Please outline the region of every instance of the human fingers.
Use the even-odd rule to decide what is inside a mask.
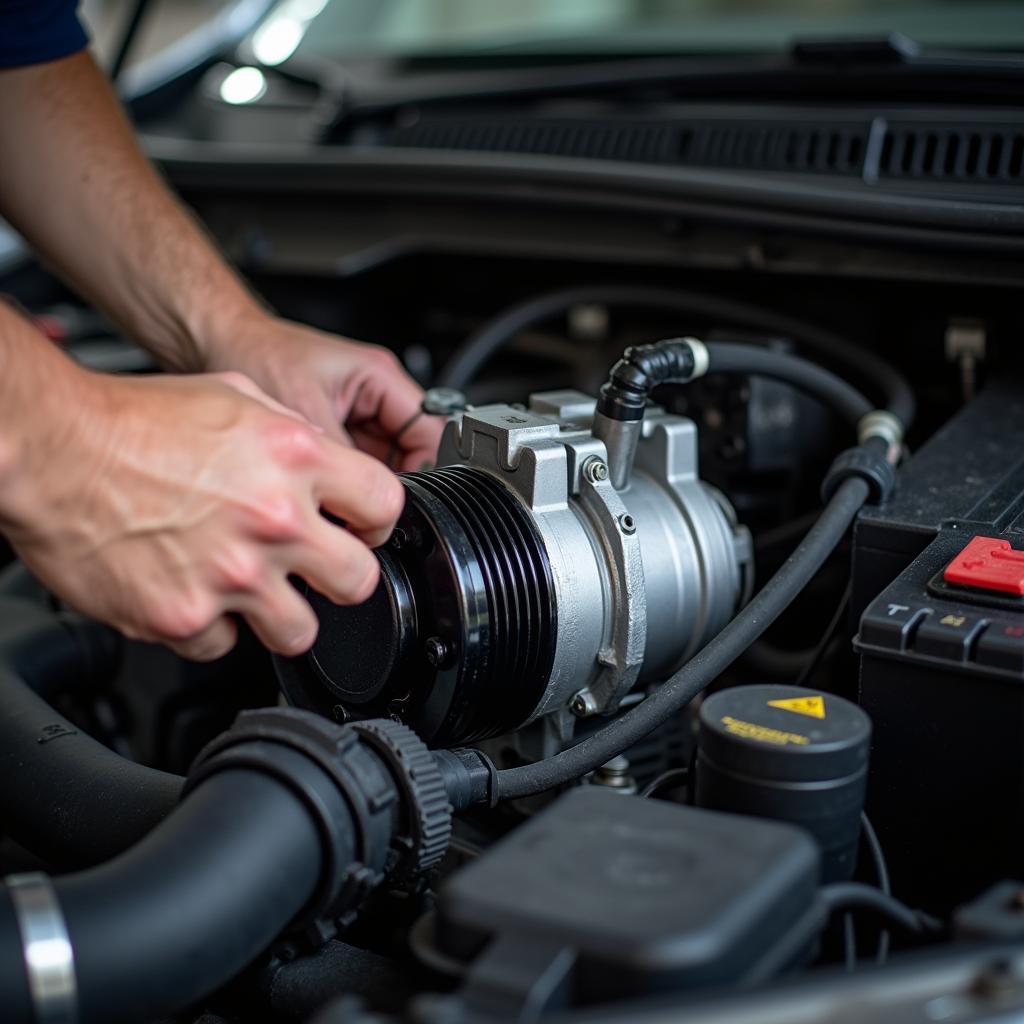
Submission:
[[[237,640],[237,625],[228,615],[222,615],[192,637],[183,640],[165,641],[166,645],[177,654],[189,660],[200,662],[212,661],[224,656],[234,647]]]

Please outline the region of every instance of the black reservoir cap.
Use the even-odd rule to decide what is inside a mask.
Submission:
[[[786,822],[802,827],[816,837],[823,854],[823,878],[827,882],[851,878],[855,865],[866,785],[871,733],[870,719],[858,706],[837,696],[793,686],[755,685],[726,689],[709,697],[701,706],[696,775],[696,803],[700,806]]]
[[[794,686],[776,685],[749,685],[722,690],[705,700],[700,711],[700,749],[708,758],[738,773],[779,781],[807,782],[835,779],[863,772],[867,764],[871,732],[870,719],[857,705],[833,695]]]

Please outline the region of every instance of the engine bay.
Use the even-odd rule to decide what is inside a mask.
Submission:
[[[177,152],[157,122],[150,143],[171,180],[265,299],[286,317],[391,347],[427,391],[422,414],[448,421],[435,465],[402,475],[406,509],[379,557],[382,583],[366,604],[341,608],[298,580],[321,625],[315,646],[299,658],[272,657],[248,634],[230,656],[205,666],[121,637],[59,604],[15,561],[0,574],[0,804],[4,876],[50,872],[75,933],[82,1021],[285,1022],[693,1021],[780,1022],[1014,1019],[1024,1005],[1024,908],[1020,688],[1024,682],[1024,396],[1019,355],[1021,265],[1012,245],[940,222],[890,236],[871,218],[814,219],[758,199],[756,215],[633,193],[630,181],[561,183],[455,164],[417,178],[415,165],[381,171],[364,152],[346,166],[308,161],[303,184],[267,155],[230,163]],[[142,355],[35,264],[6,277],[4,287],[80,362],[115,372],[150,372]],[[11,924],[39,894],[10,882],[0,910],[0,992],[12,993],[4,1020],[31,1020]]]

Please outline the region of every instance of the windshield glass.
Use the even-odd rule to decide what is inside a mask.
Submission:
[[[798,38],[876,36],[898,30],[924,46],[1010,50],[1024,48],[1024,0],[756,0],[280,0],[252,36],[256,58],[266,64],[277,64],[298,52],[316,57],[339,58],[369,55],[403,55],[570,54],[778,52]]]

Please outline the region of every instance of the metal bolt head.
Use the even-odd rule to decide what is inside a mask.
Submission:
[[[608,762],[596,769],[591,779],[592,784],[605,786],[623,793],[637,793],[637,782],[630,773],[630,761],[622,755],[618,755]]]
[[[426,390],[421,403],[421,408],[423,412],[430,415],[449,416],[467,408],[465,394],[455,389],[443,387],[436,387]]]
[[[437,637],[432,637],[427,639],[424,645],[424,652],[427,660],[430,665],[435,668],[442,667],[448,658],[449,651],[447,646],[441,638]]]
[[[397,550],[401,550],[406,544],[408,539],[404,530],[397,526],[393,531],[390,540],[391,547]]]
[[[587,480],[592,483],[597,483],[607,480],[609,473],[608,468],[605,462],[596,456],[592,456],[584,462],[583,468],[583,472]]]
[[[636,522],[632,515],[628,513],[624,513],[618,517],[618,524],[623,533],[630,536],[636,532]]]
[[[584,689],[577,692],[570,701],[569,708],[572,714],[578,717],[588,717],[594,715],[598,711],[597,703],[592,693],[588,689]]]

